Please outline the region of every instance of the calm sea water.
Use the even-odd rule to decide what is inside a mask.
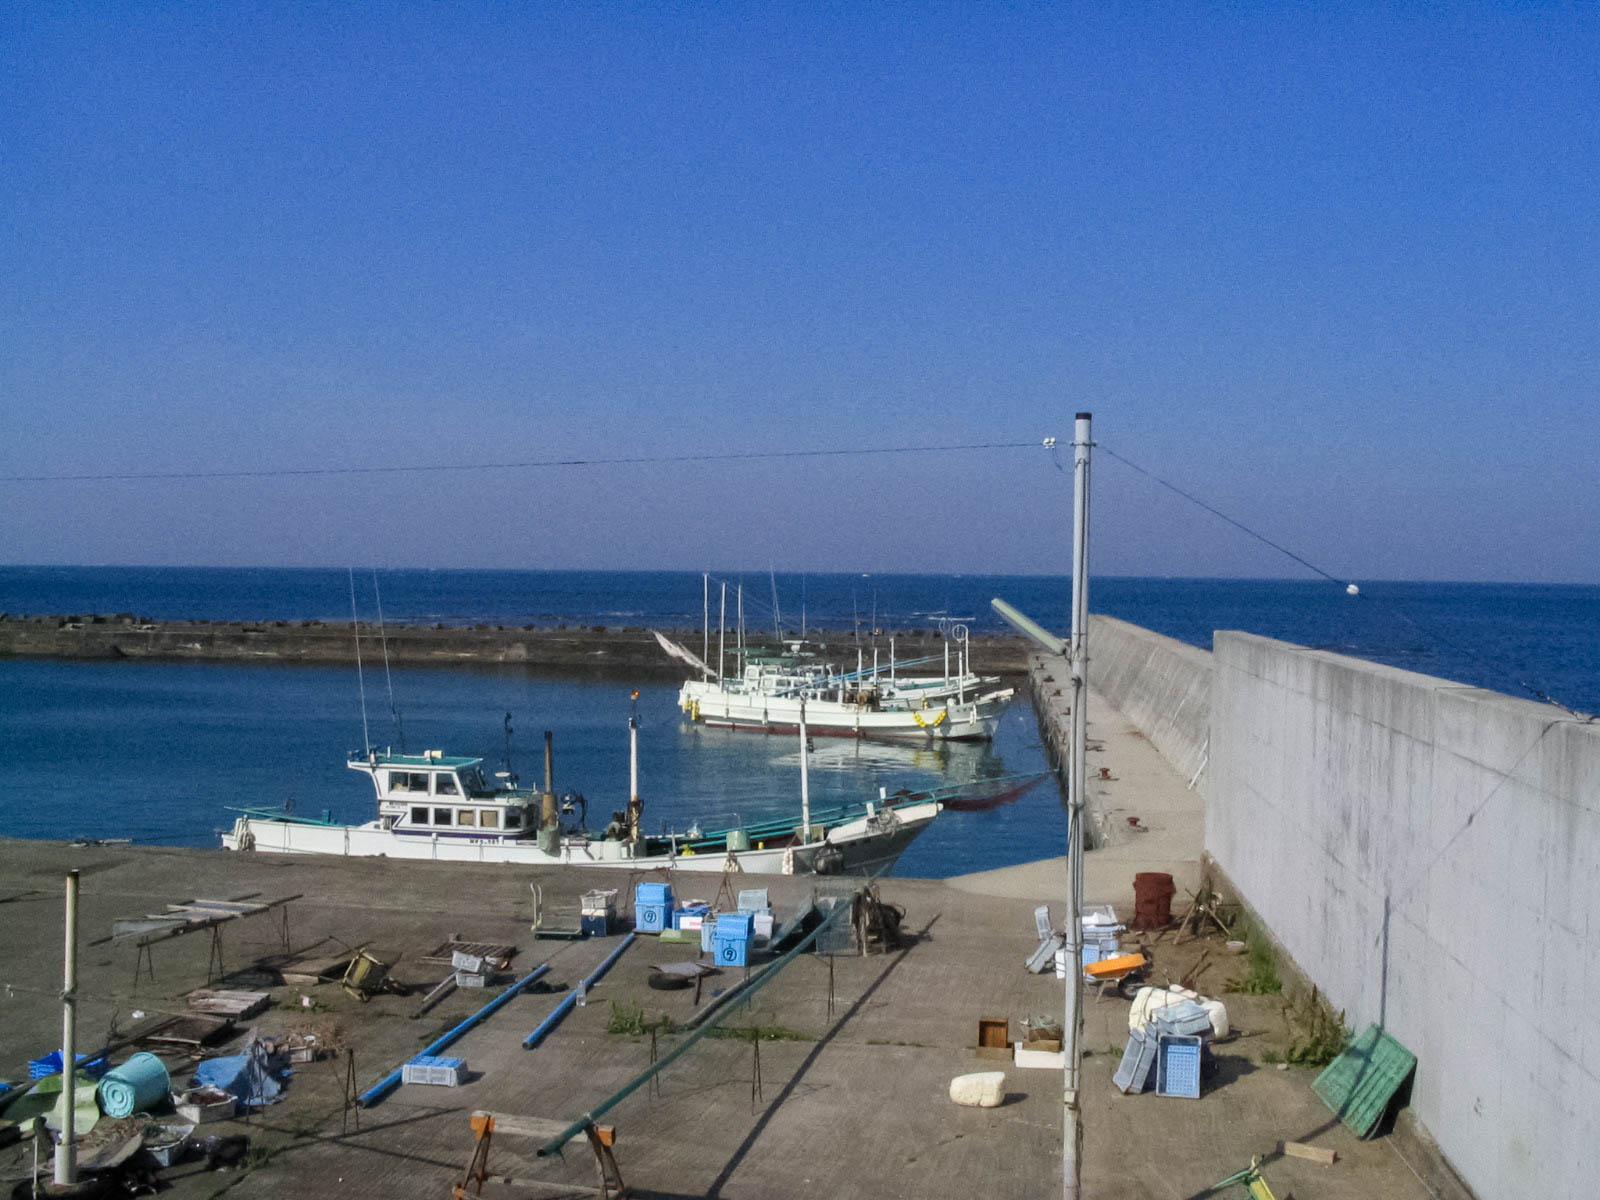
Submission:
[[[9,785],[0,801],[0,835],[37,837],[122,837],[167,844],[212,845],[236,806],[296,803],[296,809],[356,822],[372,816],[371,784],[342,764],[363,738],[354,672],[346,667],[0,661],[0,735],[7,745]],[[1096,579],[1091,607],[1206,647],[1215,628],[1236,628],[1349,653],[1520,695],[1537,688],[1582,711],[1600,711],[1600,587],[1369,582],[1355,599],[1329,584],[1291,581]],[[512,766],[528,781],[542,772],[542,729],[556,733],[556,787],[588,796],[592,826],[602,825],[627,792],[628,685],[544,678],[519,667],[464,671],[396,669],[392,684],[406,746],[482,755],[497,766],[504,755],[503,716],[513,713]],[[348,620],[350,583],[344,571],[0,567],[0,612],[129,613],[155,618]],[[379,574],[384,615],[389,622],[699,626],[703,578],[694,573],[466,572],[390,571]],[[798,809],[799,748],[793,739],[706,730],[681,723],[672,686],[652,685],[640,696],[642,787],[651,828],[783,815]],[[998,594],[1050,626],[1064,628],[1070,587],[1057,577],[777,576],[784,628],[816,627],[930,628],[941,618],[966,620],[977,632],[1000,629],[987,601]],[[810,763],[814,799],[821,806],[890,790],[1036,770],[1044,766],[1031,712],[1016,704],[992,745],[925,749],[818,739]],[[1065,838],[1059,797],[1048,783],[1009,807],[981,813],[948,813],[903,856],[898,873],[935,877],[1026,861],[1059,852]],[[373,741],[400,741],[380,667],[366,676]],[[747,624],[767,629],[774,620],[771,579],[745,578]],[[373,618],[373,578],[357,574],[362,620]]]

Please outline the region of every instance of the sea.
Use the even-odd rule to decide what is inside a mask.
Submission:
[[[213,847],[239,808],[292,805],[297,812],[359,823],[374,812],[370,782],[343,764],[364,743],[475,754],[527,781],[543,778],[543,731],[553,734],[555,784],[601,828],[628,795],[628,717],[639,715],[641,788],[649,829],[708,827],[799,812],[799,739],[710,730],[683,721],[672,685],[556,678],[521,666],[389,669],[369,656],[362,677],[350,666],[0,660],[0,735],[7,749],[8,786],[0,796],[0,835]],[[743,615],[746,627],[848,645],[856,632],[966,628],[976,635],[1006,630],[988,602],[1001,597],[1053,630],[1067,630],[1071,583],[1057,576],[260,569],[0,566],[0,613],[127,614],[157,620],[343,620],[377,621],[449,625],[634,626],[695,630]],[[1239,629],[1589,712],[1600,712],[1600,586],[1359,581],[1356,595],[1327,581],[1122,578],[1092,579],[1089,607],[1208,649],[1215,629]],[[891,791],[1038,772],[1047,768],[1032,712],[1021,699],[1010,707],[992,744],[927,747],[818,738],[807,762],[813,804],[843,804]],[[1064,820],[1059,792],[1050,780],[987,812],[946,812],[900,859],[897,875],[940,877],[1028,861],[1065,851]]]

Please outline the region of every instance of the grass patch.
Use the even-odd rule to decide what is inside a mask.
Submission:
[[[608,1033],[617,1035],[639,1037],[654,1031],[661,1033],[672,1033],[674,1026],[671,1018],[664,1014],[652,1019],[648,1017],[641,1005],[634,1002],[613,1000],[607,1027]]]
[[[1309,1067],[1322,1067],[1332,1062],[1346,1048],[1350,1035],[1343,1010],[1336,1012],[1321,998],[1317,988],[1313,987],[1310,992],[1291,996],[1282,1007],[1293,1036],[1284,1059],[1290,1064]]]
[[[743,1040],[748,1042],[763,1041],[793,1041],[798,1042],[815,1040],[812,1036],[780,1025],[755,1025],[734,1027],[718,1026],[708,1031],[706,1037]]]
[[[1269,938],[1254,922],[1242,919],[1230,932],[1235,938],[1246,941],[1245,959],[1246,973],[1243,977],[1229,980],[1227,991],[1252,995],[1274,995],[1282,993],[1283,985],[1276,971],[1276,952]]]

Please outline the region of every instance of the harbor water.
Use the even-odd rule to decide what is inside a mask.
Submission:
[[[130,838],[142,843],[211,846],[239,808],[292,804],[299,813],[359,823],[375,813],[370,784],[343,764],[364,743],[482,755],[489,770],[505,769],[505,714],[512,714],[510,765],[526,785],[542,779],[542,730],[555,732],[555,790],[586,797],[590,828],[601,828],[626,799],[629,692],[639,687],[641,782],[648,829],[705,827],[797,814],[799,806],[799,739],[703,729],[682,720],[671,684],[545,677],[520,667],[392,670],[369,653],[364,681],[369,734],[363,733],[357,674],[348,667],[0,660],[0,733],[8,747],[9,786],[0,799],[0,835],[43,838]],[[1600,711],[1600,588],[1575,586],[1365,583],[1355,597],[1325,582],[1103,579],[1094,581],[1092,608],[1205,647],[1214,628],[1243,629],[1524,696],[1542,692],[1582,712]],[[703,611],[699,573],[469,572],[385,571],[378,575],[386,620],[407,623],[698,627]],[[0,613],[128,613],[156,619],[344,619],[350,616],[346,571],[0,567]],[[998,594],[1053,627],[1063,628],[1069,585],[1059,577],[776,576],[782,616],[772,610],[773,579],[745,579],[747,623],[754,628],[830,627],[835,646],[855,629],[926,629],[959,618],[979,634],[1000,629],[986,602]],[[817,738],[809,760],[813,802],[819,806],[869,799],[883,789],[922,788],[1039,770],[1045,765],[1030,709],[1021,699],[1008,710],[993,745],[918,746]],[[947,813],[901,858],[898,874],[941,877],[1059,854],[1064,836],[1059,795],[1049,781],[1009,805],[988,811]],[[376,616],[371,576],[356,574],[362,621]],[[721,595],[712,581],[713,621]]]

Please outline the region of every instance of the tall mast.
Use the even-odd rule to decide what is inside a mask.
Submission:
[[[709,657],[709,573],[703,573],[703,644],[702,661],[707,661]],[[725,596],[725,581],[722,588]],[[721,665],[719,660],[719,675],[721,672]]]
[[[372,752],[372,746],[368,724],[364,690],[364,674],[362,669],[359,636],[359,624],[357,616],[356,600],[353,576],[353,566],[349,569],[349,579],[352,613],[352,625],[355,641],[356,661],[358,669],[358,685],[360,697],[363,727],[363,753],[370,758]]]
[[[726,592],[726,580],[721,583],[721,595],[719,617],[719,650],[717,672],[720,687],[725,687],[724,681],[726,677],[725,662]]]
[[[1082,1023],[1082,982],[1083,818],[1086,783],[1087,673],[1088,537],[1091,430],[1091,413],[1076,413],[1074,443],[1074,511],[1071,620],[1072,738],[1068,832],[1068,890],[1065,926],[1066,942],[1065,1032],[1067,1041],[1063,1088],[1063,1200],[1080,1200],[1082,1131],[1079,1099]]]

